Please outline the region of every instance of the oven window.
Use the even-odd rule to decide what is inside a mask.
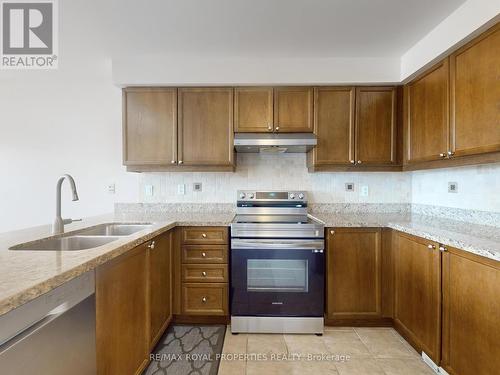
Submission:
[[[247,259],[247,290],[255,292],[308,292],[308,260],[272,259]]]

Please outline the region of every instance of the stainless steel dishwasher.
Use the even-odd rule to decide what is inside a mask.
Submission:
[[[0,316],[0,372],[4,374],[78,375],[96,374],[95,333],[95,285],[94,272],[90,271],[27,303],[5,314]]]

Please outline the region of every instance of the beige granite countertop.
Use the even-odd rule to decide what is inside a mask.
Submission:
[[[0,315],[13,309],[118,256],[162,233],[176,226],[228,226],[232,220],[235,214],[217,214],[177,213],[170,215],[162,215],[158,218],[133,215],[116,215],[111,214],[87,219],[66,226],[66,234],[80,229],[105,223],[118,222],[154,222],[152,227],[93,249],[77,251],[38,251],[8,250],[12,246],[22,243],[30,242],[51,236],[51,226],[47,225],[10,232],[0,234]]]
[[[386,227],[417,236],[449,246],[453,247],[495,260],[500,261],[500,228],[494,226],[473,224],[465,222],[420,215],[395,213],[369,213],[365,214],[357,213],[319,213],[311,215],[321,221],[328,227]]]
[[[176,226],[228,226],[231,222],[235,213],[209,213],[181,212],[169,214],[159,212],[125,213],[112,214],[86,219],[82,222],[74,223],[66,226],[67,233],[98,224],[116,222],[154,222],[152,227],[90,250],[74,251],[31,251],[9,250],[13,245],[50,237],[50,225],[42,226],[0,234],[0,314],[3,314],[122,254],[160,234]],[[500,261],[500,227],[472,224],[458,221],[438,219],[434,217],[395,213],[315,213],[311,215],[324,222],[326,227],[386,227],[418,236],[489,258]]]

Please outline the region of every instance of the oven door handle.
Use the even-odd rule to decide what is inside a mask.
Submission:
[[[232,239],[231,244],[231,249],[251,249],[268,250],[279,249],[302,250],[324,250],[324,240],[256,240],[252,240]]]

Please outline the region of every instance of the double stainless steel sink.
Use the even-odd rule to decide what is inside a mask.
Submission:
[[[127,224],[107,223],[93,227],[87,228],[61,236],[44,239],[14,246],[9,250],[50,251],[71,251],[92,249],[101,246],[137,232],[150,228],[153,224],[147,223],[138,224],[134,223]]]

